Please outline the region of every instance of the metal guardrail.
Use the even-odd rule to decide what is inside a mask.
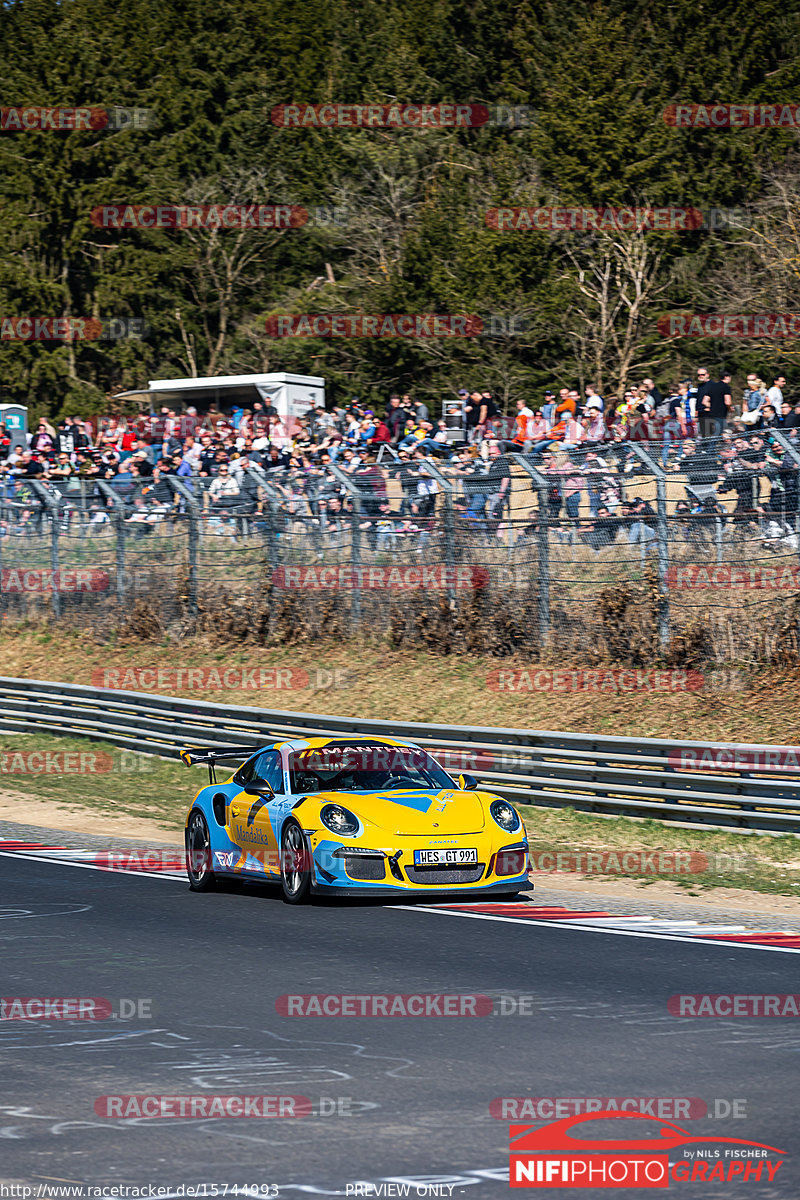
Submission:
[[[473,773],[494,792],[519,803],[572,808],[586,812],[645,817],[754,831],[800,833],[800,748],[750,744],[675,742],[658,739],[641,740],[593,735],[484,727],[440,726],[395,720],[381,721],[245,707],[222,707],[215,703],[125,691],[100,691],[84,685],[0,677],[0,732],[82,736],[166,758],[177,758],[179,749],[187,745],[259,745],[286,738],[331,734],[408,738],[437,753],[451,774]],[[683,751],[717,762],[728,752],[732,765],[717,769],[683,769],[674,761]]]

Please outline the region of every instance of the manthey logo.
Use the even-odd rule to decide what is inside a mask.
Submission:
[[[698,1136],[673,1123],[666,1123],[638,1113],[610,1110],[573,1116],[541,1126],[511,1124],[509,1182],[511,1187],[588,1189],[595,1188],[665,1189],[673,1183],[695,1182],[724,1184],[733,1181],[767,1184],[773,1181],[783,1164],[783,1150],[758,1142],[718,1136]],[[598,1136],[607,1121],[619,1121],[616,1138]]]

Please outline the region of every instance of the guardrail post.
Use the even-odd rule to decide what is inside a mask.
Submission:
[[[27,480],[38,497],[42,505],[48,509],[51,523],[50,555],[53,578],[52,606],[55,617],[59,619],[62,613],[60,595],[58,587],[59,577],[59,500],[53,497],[51,490],[38,480],[32,478]]]
[[[660,645],[665,649],[670,643],[670,615],[668,585],[669,551],[667,512],[666,475],[664,471],[649,455],[638,442],[631,441],[630,446],[633,451],[653,474],[656,480],[658,514],[657,519],[658,577],[659,600],[658,605],[658,626]]]
[[[790,456],[798,469],[800,470],[800,454],[783,433],[776,429],[771,429],[770,433],[784,449],[786,453]],[[798,558],[800,561],[800,512],[795,514],[796,518],[795,523],[795,532],[798,543]],[[797,616],[798,624],[797,628],[798,648],[800,651],[800,603],[798,603],[798,609]]]
[[[97,479],[95,483],[101,494],[108,500],[112,501],[114,509],[113,520],[116,536],[116,591],[118,604],[124,604],[126,592],[126,544],[125,515],[126,507],[122,498],[107,481]]]
[[[251,464],[246,470],[247,474],[252,476],[263,490],[266,496],[268,509],[267,534],[268,556],[273,573],[279,564],[279,554],[278,521],[280,493],[259,464]]]
[[[448,588],[448,596],[451,601],[455,600],[456,593],[455,586],[455,514],[453,496],[453,485],[430,458],[426,458],[426,468],[439,484],[443,493],[444,508],[445,562],[447,570],[447,577],[452,581]]]
[[[174,475],[168,474],[163,477],[173,494],[183,500],[186,506],[189,522],[188,551],[189,583],[187,601],[187,607],[192,616],[196,616],[198,611],[198,557],[200,506],[195,495],[183,481]]]
[[[545,476],[532,465],[523,454],[515,453],[508,456],[521,467],[536,485],[539,504],[537,537],[538,545],[538,567],[537,590],[539,632],[540,644],[543,648],[550,632],[550,569],[549,546],[549,483]]]
[[[344,486],[350,497],[352,505],[351,536],[351,565],[353,581],[353,588],[351,600],[351,624],[354,631],[360,627],[361,619],[360,579],[361,575],[361,493],[351,477],[331,462],[326,469]]]

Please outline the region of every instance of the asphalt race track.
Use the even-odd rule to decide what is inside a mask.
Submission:
[[[417,1179],[454,1184],[453,1196],[507,1196],[508,1124],[490,1115],[490,1102],[499,1097],[698,1097],[707,1102],[744,1100],[745,1118],[678,1120],[695,1134],[747,1138],[788,1152],[775,1182],[670,1183],[673,1196],[800,1196],[797,1090],[800,1038],[797,1019],[681,1019],[668,1014],[667,999],[674,993],[791,993],[798,990],[798,956],[729,945],[630,937],[566,928],[466,918],[412,908],[346,903],[292,908],[267,889],[194,895],[180,878],[134,876],[5,856],[0,859],[0,955],[3,996],[102,997],[152,1001],[152,1019],[1,1022],[0,1181],[120,1185],[277,1185],[283,1196],[346,1193],[347,1184]],[[522,999],[523,1014],[477,1017],[287,1017],[275,1010],[280,995],[311,993],[478,993]],[[101,1095],[301,1095],[336,1114],[289,1119],[111,1119],[96,1115],[94,1104]],[[631,1195],[614,1188],[598,1195]]]

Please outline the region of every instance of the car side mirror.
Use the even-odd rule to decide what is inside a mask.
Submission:
[[[475,777],[467,774],[460,774],[458,778],[458,782],[460,790],[467,791],[476,789],[478,785]]]
[[[245,785],[244,790],[245,794],[251,796],[274,796],[274,790],[267,780],[256,780]]]

